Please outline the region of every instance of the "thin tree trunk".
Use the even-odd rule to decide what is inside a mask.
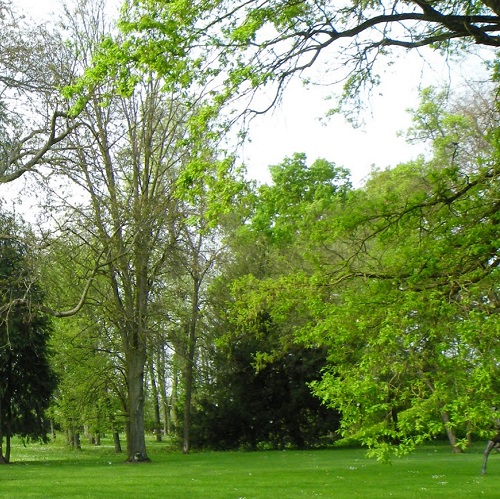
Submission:
[[[8,464],[10,461],[11,446],[10,433],[10,424],[8,423],[6,424],[5,433],[3,430],[4,424],[3,426],[2,409],[1,399],[0,402],[0,464]],[[4,451],[3,445],[5,439],[5,453]],[[9,418],[9,416],[6,417]]]
[[[451,425],[451,423],[449,415],[447,412],[443,412],[442,415],[442,419],[444,423],[448,438],[451,446],[454,453],[461,453],[463,452],[461,448],[456,445],[457,444],[457,440],[455,432]]]
[[[151,395],[153,400],[154,418],[154,432],[157,442],[162,442],[162,426],[160,416],[160,406],[159,397],[155,375],[155,372],[153,364],[152,355],[149,364],[149,370],[151,385]]]
[[[3,413],[1,392],[0,395],[0,464],[6,464],[6,463],[3,452],[3,444],[4,440],[3,429],[3,419],[2,415]]]
[[[122,453],[122,449],[121,445],[120,436],[118,432],[114,430],[113,435],[114,447],[115,453]]]
[[[169,421],[169,433],[176,433],[178,426],[178,412],[177,407],[179,384],[179,372],[177,367],[178,363],[178,354],[175,352],[172,370],[172,385],[170,397],[169,410],[170,414]]]
[[[158,381],[159,403],[160,401],[161,418],[163,422],[163,432],[165,435],[169,433],[169,415],[168,400],[166,390],[165,370],[166,370],[165,354],[165,350],[163,346],[157,349],[156,362],[157,367]]]
[[[9,402],[7,404],[8,409],[6,417],[8,422],[4,425],[3,413],[2,398],[0,393],[0,464],[7,464],[10,462],[11,446],[11,437],[10,433],[11,431],[10,426],[11,414]],[[5,440],[5,452],[3,445]]]
[[[6,444],[5,457],[5,461],[6,463],[10,463],[11,449],[11,435],[10,428],[8,428],[6,438]]]
[[[183,425],[183,454],[189,453],[190,443],[191,404],[194,386],[195,357],[196,345],[196,336],[199,308],[199,289],[200,283],[198,279],[194,279],[191,318],[188,328],[188,338],[187,353],[185,361],[185,399]]]
[[[72,435],[73,439],[72,444],[73,449],[80,450],[81,450],[81,446],[80,433],[76,431],[72,433]]]
[[[190,359],[195,357],[188,354],[188,358],[186,360],[186,365],[184,377],[185,377],[185,401],[184,405],[183,428],[183,453],[185,454],[189,453],[190,441],[191,403],[193,388],[193,382],[194,372],[193,365]]]

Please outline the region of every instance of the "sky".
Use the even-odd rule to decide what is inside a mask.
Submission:
[[[381,169],[414,159],[423,150],[423,146],[410,146],[398,132],[405,132],[411,124],[411,117],[407,110],[418,106],[419,87],[453,83],[458,86],[463,78],[460,71],[464,64],[451,64],[428,50],[423,57],[415,51],[409,52],[401,50],[393,65],[385,69],[380,87],[376,88],[371,99],[367,100],[363,115],[364,125],[354,129],[343,116],[338,115],[325,120],[325,115],[333,104],[326,97],[338,88],[313,87],[306,89],[297,80],[286,89],[281,105],[265,115],[255,118],[251,124],[249,136],[251,141],[242,148],[239,157],[246,166],[249,177],[261,183],[270,181],[268,167],[279,163],[286,157],[298,152],[305,153],[310,163],[320,157],[351,170],[353,184],[359,187],[374,166]],[[12,0],[15,4],[29,13],[34,19],[50,19],[50,12],[58,10],[59,0]],[[475,59],[467,62],[467,77],[471,74],[471,65],[480,63]]]

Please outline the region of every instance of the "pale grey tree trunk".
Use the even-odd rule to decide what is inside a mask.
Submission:
[[[449,442],[454,453],[459,453],[463,452],[461,448],[457,446],[457,439],[456,434],[452,426],[451,427],[451,422],[450,417],[448,413],[444,411],[442,414],[442,419],[444,423]]]

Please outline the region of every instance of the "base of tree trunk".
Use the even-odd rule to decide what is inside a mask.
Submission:
[[[127,462],[130,463],[147,463],[151,462],[151,459],[148,457],[144,455],[139,452],[138,452],[132,457],[127,459]]]

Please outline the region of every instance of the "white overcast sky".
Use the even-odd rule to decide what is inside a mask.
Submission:
[[[303,88],[299,82],[295,82],[287,89],[281,106],[273,112],[254,119],[250,131],[251,143],[244,146],[240,157],[247,167],[249,177],[265,183],[269,180],[268,166],[280,163],[285,156],[290,156],[296,152],[305,152],[310,162],[318,158],[324,158],[350,170],[355,185],[359,185],[373,167],[383,168],[413,159],[422,150],[408,145],[403,138],[397,136],[398,132],[404,131],[412,124],[407,109],[418,107],[418,89],[424,86],[453,83],[457,86],[464,77],[471,77],[471,65],[479,65],[478,59],[468,61],[466,65],[449,65],[437,55],[428,51],[423,58],[415,52],[408,52],[401,50],[399,59],[383,73],[381,86],[375,92],[365,111],[365,125],[354,130],[342,116],[336,116],[326,121],[321,119],[333,104],[324,99],[332,89],[321,87]],[[58,10],[59,0],[13,0],[14,4],[22,8],[34,19],[50,19],[50,13]],[[466,68],[463,76],[460,68]],[[112,0],[119,5],[120,0]],[[430,56],[432,63],[427,62]]]

